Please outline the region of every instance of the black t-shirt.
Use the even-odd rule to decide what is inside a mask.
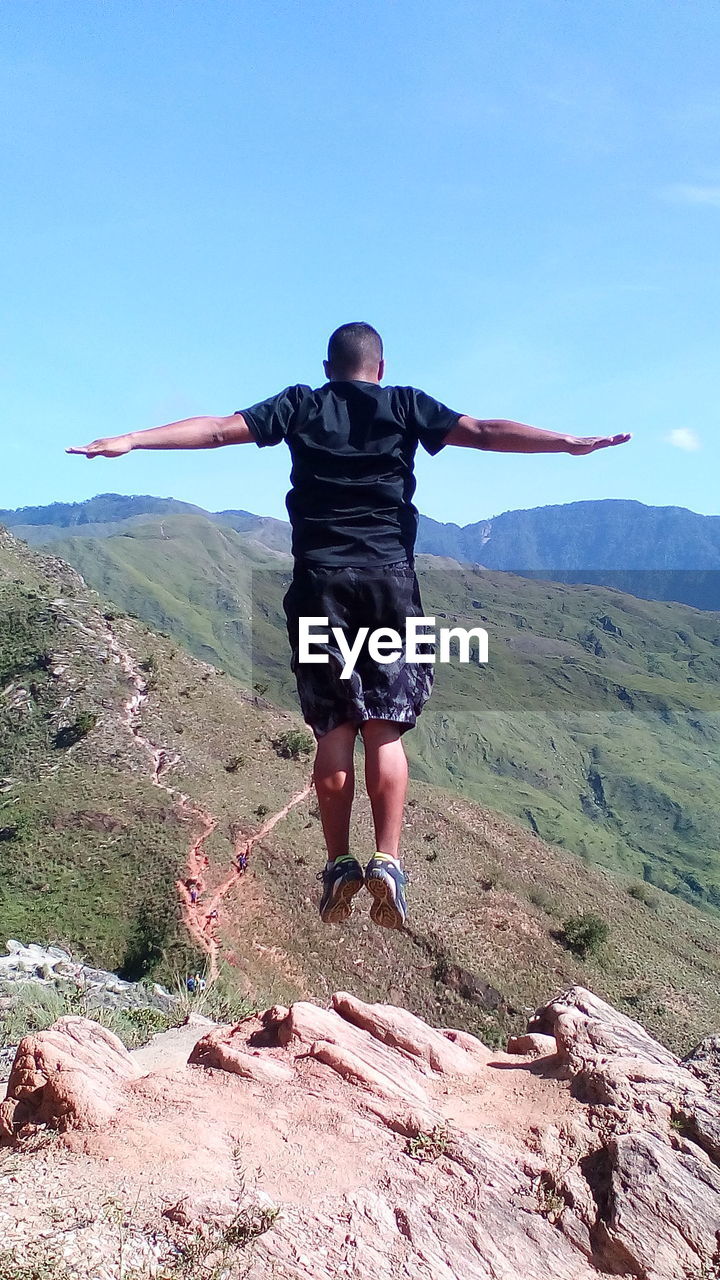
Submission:
[[[432,455],[438,453],[460,415],[423,392],[410,387],[391,387],[358,380],[331,382],[316,390],[304,385],[291,386],[275,396],[241,412],[260,448],[286,442],[292,457],[291,489],[285,500],[293,532],[293,554],[298,562],[314,565],[358,565],[394,562],[413,555],[419,513],[411,501],[415,490],[414,459],[418,442]]]

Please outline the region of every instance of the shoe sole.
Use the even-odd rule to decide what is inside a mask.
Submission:
[[[376,873],[370,875],[365,882],[366,888],[373,898],[373,902],[370,910],[370,917],[373,922],[383,928],[395,930],[402,929],[405,923],[405,918],[396,904],[392,885],[381,875]]]
[[[335,896],[324,910],[320,913],[322,921],[327,924],[342,923],[350,917],[353,909],[353,899],[362,889],[364,885],[363,879],[351,880],[347,879],[340,886]]]

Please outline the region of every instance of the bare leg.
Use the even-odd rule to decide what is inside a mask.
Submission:
[[[354,794],[354,748],[358,725],[347,721],[319,739],[313,774],[329,861],[348,855],[351,812]]]
[[[368,720],[361,727],[365,750],[365,776],[367,789],[371,804],[375,829],[376,850],[397,858],[401,833],[408,778],[408,768],[399,725],[393,722],[382,720]]]

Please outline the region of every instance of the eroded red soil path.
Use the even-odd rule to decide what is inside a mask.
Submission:
[[[214,890],[211,897],[206,898],[209,860],[205,850],[205,843],[218,826],[218,818],[177,788],[164,780],[166,774],[180,761],[180,756],[152,742],[142,731],[141,712],[149,697],[148,685],[136,660],[107,624],[107,639],[112,661],[120,667],[134,690],[123,706],[122,720],[128,732],[148,757],[152,783],[166,792],[181,811],[193,822],[196,832],[188,851],[185,878],[177,880],[177,889],[181,905],[183,922],[191,938],[207,957],[209,981],[215,981],[219,971],[220,947],[218,929],[224,900],[235,889],[242,877],[256,845],[297,805],[306,799],[312,789],[312,778],[277,812],[269,817],[256,832],[248,836],[241,832],[232,839],[233,865],[228,875]]]

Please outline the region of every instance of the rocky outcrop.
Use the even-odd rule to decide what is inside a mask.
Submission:
[[[0,990],[11,994],[16,984],[33,982],[63,990],[80,990],[91,1007],[122,1009],[155,1008],[163,1012],[170,1012],[177,1006],[177,999],[161,985],[126,981],[113,972],[97,969],[74,959],[68,952],[57,946],[43,946],[33,943],[26,946],[11,938],[6,945],[8,954],[0,955]]]
[[[5,1131],[16,1140],[35,1123],[66,1129],[66,1145],[81,1142],[83,1176],[97,1150],[92,1177],[104,1194],[114,1194],[108,1169],[116,1169],[118,1185],[154,1189],[153,1257],[171,1269],[189,1238],[207,1240],[227,1265],[252,1280],[326,1280],[347,1274],[390,1280],[589,1280],[602,1274],[645,1280],[705,1280],[718,1274],[720,1211],[717,1042],[709,1040],[683,1063],[634,1023],[582,988],[574,988],[539,1009],[511,1054],[498,1053],[464,1032],[434,1029],[403,1009],[365,1003],[339,992],[328,1009],[305,1002],[275,1007],[232,1027],[193,1027],[187,1033],[189,1064],[178,1069],[180,1040],[155,1039],[151,1056],[129,1055],[101,1027],[71,1018],[21,1045],[4,1109]],[[236,1195],[232,1191],[238,1149],[245,1162]],[[81,1278],[95,1272],[76,1259],[72,1264]],[[74,1166],[66,1151],[63,1164],[65,1186]],[[252,1187],[246,1178],[248,1168],[258,1168]]]
[[[583,1223],[588,1229],[586,1245],[595,1260],[612,1274],[628,1273],[649,1280],[717,1275],[720,1267],[720,1097],[717,1074],[717,1036],[705,1042],[683,1063],[638,1025],[586,990],[576,987],[537,1011],[530,1024],[532,1031],[553,1035],[576,1097],[590,1105],[589,1120],[599,1138],[580,1168],[593,1195],[597,1213]],[[572,1226],[575,1170],[567,1177],[560,1173],[554,1185],[571,1210],[566,1221]],[[561,1212],[557,1222],[562,1230],[565,1216]]]
[[[105,1028],[84,1018],[68,1017],[60,1020],[50,1029],[25,1038],[20,1042],[7,1087],[6,1099],[0,1106],[0,1138],[19,1139],[45,1125],[62,1131],[73,1128],[92,1129],[106,1124],[124,1099],[123,1086],[139,1074],[122,1042]]]

